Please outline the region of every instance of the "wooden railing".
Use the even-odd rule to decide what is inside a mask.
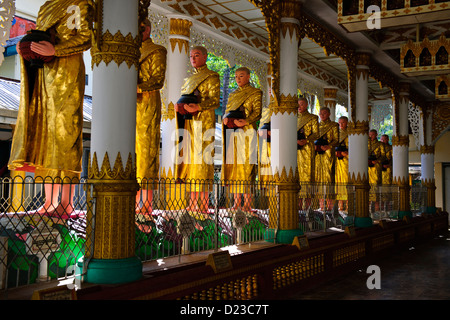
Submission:
[[[204,262],[200,262],[163,271],[152,272],[144,274],[144,279],[138,282],[114,287],[95,286],[85,290],[78,291],[78,299],[127,299],[150,300],[156,299],[173,300],[233,300],[278,299],[295,292],[304,291],[313,286],[374,262],[376,259],[401,249],[427,240],[438,234],[448,232],[448,212],[440,213],[432,215],[424,215],[401,221],[388,222],[383,220],[378,224],[368,228],[348,229],[345,233],[331,234],[321,237],[309,239],[307,247],[292,245],[275,245],[269,248],[229,257],[232,268],[226,271],[217,272],[209,265]]]

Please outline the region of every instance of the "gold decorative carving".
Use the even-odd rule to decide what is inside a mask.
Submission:
[[[436,74],[443,73],[450,70],[450,64],[448,58],[448,52],[450,52],[450,39],[446,39],[445,33],[442,33],[438,40],[429,40],[427,36],[420,42],[413,42],[411,39],[401,47],[400,56],[400,62],[401,72],[410,75],[427,73],[425,74]],[[447,55],[447,62],[445,65],[443,62],[439,63],[439,56],[436,62],[436,59],[438,52],[441,47],[445,48]],[[421,61],[421,57],[426,51],[428,54],[428,61]],[[405,60],[411,57],[410,61],[405,64]]]
[[[435,95],[436,99],[445,100],[449,100],[450,98],[450,76],[447,74],[443,75],[441,75],[436,77],[435,84]]]
[[[368,176],[368,174],[364,173],[361,174],[359,171],[355,177],[355,173],[354,172],[350,174],[349,175],[349,180],[348,184],[351,185],[368,185],[369,181]]]
[[[369,66],[370,64],[371,58],[371,54],[367,52],[357,52],[356,55],[356,63],[358,67],[358,65]]]
[[[370,11],[365,11],[368,5],[375,4],[379,6],[381,21],[383,27],[389,27],[395,25],[402,26],[406,24],[411,24],[411,20],[414,19],[423,23],[436,21],[436,13],[444,16],[446,11],[450,10],[449,2],[434,3],[438,1],[431,0],[422,2],[420,5],[412,6],[411,0],[402,0],[398,1],[390,0],[376,1],[356,0],[348,1],[344,7],[344,0],[337,0],[337,20],[348,32],[363,31],[368,31],[368,20],[374,13]],[[393,4],[392,8],[387,4]]]
[[[173,102],[170,102],[167,107],[168,108],[163,108],[162,117],[161,121],[166,121],[175,119],[176,114],[175,113],[174,106]]]
[[[410,190],[411,188],[408,182],[409,181],[405,182],[404,183],[402,179],[402,183],[399,183],[399,211],[404,212],[406,212],[410,211]],[[406,178],[403,179],[407,180]]]
[[[369,75],[369,67],[371,59],[371,55],[367,52],[357,52],[356,55],[356,75],[357,79],[367,80]]]
[[[325,87],[324,90],[324,98],[327,99],[336,99],[337,95],[338,88],[333,88]]]
[[[393,177],[393,180],[392,184],[395,185],[400,185],[398,186],[409,184],[408,177],[400,177],[397,176]]]
[[[358,172],[357,176],[355,176],[355,173],[349,174],[349,178],[348,187],[353,188],[353,190],[348,192],[348,199],[349,203],[354,203],[354,205],[348,207],[349,214],[358,217],[369,217],[369,193],[370,187],[369,183],[368,174],[364,173],[362,175]]]
[[[426,145],[422,145],[420,148],[420,153],[423,154],[434,154],[435,150],[435,147],[433,146]]]
[[[278,171],[275,173],[273,178],[276,185],[278,189],[279,199],[279,212],[280,216],[279,223],[279,228],[282,230],[288,230],[297,229],[299,220],[297,212],[298,208],[298,193],[300,189],[298,182],[298,170],[294,171],[291,166],[289,170],[289,174],[285,173],[287,172],[284,166],[280,176]]]
[[[185,52],[187,55],[188,53],[189,42],[187,40],[183,39],[175,38],[171,38],[170,41],[171,48],[172,52],[174,52],[177,45],[180,53],[183,51],[183,47]]]
[[[273,105],[272,108],[272,114],[276,114],[280,113],[282,114],[286,112],[289,114],[298,112],[298,100],[296,94],[295,96],[291,95],[285,96],[283,93],[280,98],[280,102],[279,105]]]
[[[169,24],[170,22],[170,35],[180,35],[184,36],[188,38],[190,37],[190,29],[193,23],[189,20],[177,18],[171,18]]]
[[[135,199],[139,186],[136,180],[136,172],[131,153],[129,154],[127,162],[124,168],[120,153],[119,152],[112,168],[110,163],[108,153],[105,154],[101,167],[100,168],[97,159],[97,154],[94,152],[92,160],[89,164],[88,179],[87,189],[92,187],[92,196],[95,200],[95,206],[89,207],[87,213],[89,222],[95,217],[95,225],[88,224],[86,230],[87,234],[93,235],[93,237],[87,237],[86,256],[98,259],[123,259],[135,256]],[[91,192],[87,192],[89,203],[92,199]],[[91,240],[96,244],[92,246]],[[95,213],[91,210],[95,207]]]
[[[369,121],[361,121],[357,120],[359,121],[353,122],[353,121],[348,123],[348,135],[368,135],[369,129]]]
[[[173,18],[169,20],[170,28],[170,32],[169,30],[170,35],[177,35],[186,37],[188,40],[190,37],[190,27],[192,26],[192,22],[185,19]],[[177,44],[181,54],[183,47],[187,55],[189,46],[189,41],[185,39],[177,38],[170,38],[171,49],[173,53]]]
[[[94,16],[93,37],[93,45],[91,49],[95,47],[98,51],[101,46],[101,44],[102,38],[101,38],[103,27],[103,0],[95,0],[93,4],[94,10]]]
[[[102,181],[109,180],[115,181],[120,180],[132,180],[136,179],[136,170],[131,153],[129,155],[125,166],[124,168],[121,156],[119,152],[112,168],[111,167],[108,153],[106,151],[101,167],[99,167],[96,152],[94,152],[92,160],[89,164],[88,171],[88,179],[96,182],[100,180]]]
[[[103,61],[107,65],[113,60],[119,67],[124,61],[130,69],[133,64],[137,70],[139,65],[140,49],[140,36],[133,37],[130,32],[127,36],[123,36],[119,29],[113,36],[108,29],[101,37],[100,41],[100,45],[93,46],[91,50],[92,60],[92,64],[97,66]]]
[[[432,125],[432,140],[434,141],[449,128],[450,124],[450,102],[440,102],[442,103],[437,103],[433,105],[432,109],[434,110],[433,114]]]
[[[284,38],[286,38],[287,33],[289,32],[289,35],[293,36],[295,35],[300,41],[300,27],[298,24],[290,22],[282,22],[281,25],[281,33]],[[301,43],[299,40],[299,47]],[[291,40],[292,42],[292,37]]]
[[[409,136],[407,135],[403,135],[397,136],[399,135],[394,135],[392,138],[392,146],[409,146]]]
[[[281,1],[277,0],[268,0],[264,1],[260,0],[250,0],[250,2],[260,9],[266,21],[266,27],[268,31],[269,45],[270,62],[272,66],[272,92],[274,99],[274,105],[279,105],[280,99],[280,40],[281,18]]]
[[[283,166],[281,173],[278,171],[273,174],[273,181],[276,183],[290,183],[294,182],[294,183],[298,181],[298,169],[294,170],[297,172],[294,172],[293,167],[290,167],[289,172],[289,173],[286,172],[286,168]]]
[[[280,1],[281,3],[281,16],[284,18],[298,18],[301,9],[301,5],[299,1],[295,0],[283,0],[285,1]]]

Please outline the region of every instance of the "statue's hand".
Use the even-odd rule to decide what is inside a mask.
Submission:
[[[52,43],[51,43],[47,41],[41,41],[39,42],[35,42],[31,43],[30,49],[34,52],[39,54],[43,56],[53,56],[55,53],[55,49]]]
[[[198,104],[192,104],[192,103],[188,105],[186,103],[185,106],[184,106],[186,110],[190,113],[194,113],[200,110],[200,106],[199,108]]]
[[[248,123],[245,119],[235,119],[234,122],[237,127],[241,127],[240,128],[245,126],[249,124]]]

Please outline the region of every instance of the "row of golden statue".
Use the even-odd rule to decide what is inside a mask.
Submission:
[[[21,56],[21,90],[19,111],[12,144],[9,169],[31,171],[37,176],[48,177],[57,182],[67,177],[73,178],[81,175],[83,106],[85,79],[85,70],[82,53],[91,47],[91,26],[85,18],[90,8],[87,0],[47,1],[40,9],[35,29],[48,34],[46,39],[21,41],[16,48]],[[178,156],[182,158],[184,152],[189,152],[192,159],[200,157],[200,161],[182,161],[177,165],[176,178],[182,180],[212,180],[214,176],[214,164],[203,160],[203,153],[215,150],[206,150],[211,144],[202,137],[209,131],[215,130],[215,110],[220,106],[220,81],[218,73],[209,70],[206,64],[208,53],[205,47],[195,47],[190,50],[190,62],[194,70],[181,89],[181,98],[175,106],[177,129],[190,133],[191,139],[179,139],[180,144],[190,143],[190,148],[182,148]],[[306,98],[299,98],[297,131],[299,181],[307,183],[347,183],[348,169],[348,158],[347,117],[341,117],[337,123],[330,120],[330,109],[322,108],[318,116],[308,112],[308,104]],[[136,178],[159,179],[161,104],[160,89],[164,86],[167,50],[150,39],[151,25],[147,19],[141,27],[143,39],[139,67],[136,120]],[[236,70],[235,76],[238,87],[229,97],[223,121],[223,128],[233,130],[258,130],[257,125],[261,119],[262,128],[268,127],[270,120],[262,119],[262,91],[250,85],[250,69],[243,67]],[[223,129],[223,161],[221,173],[222,180],[254,181],[257,175],[258,165],[248,161],[238,165],[236,148],[242,149],[253,142],[242,140],[233,141],[234,147],[227,144]],[[45,203],[36,213],[68,217],[73,212],[72,199],[74,185],[45,183]],[[369,154],[375,158],[369,160],[370,184],[390,184],[390,180],[382,180],[382,166],[390,166],[392,152],[385,135],[379,143],[375,131],[370,131]],[[197,211],[207,210],[208,194],[199,186],[191,194],[188,210]],[[80,23],[75,32],[66,23],[68,16],[60,13],[68,10],[60,10],[75,3],[80,7]],[[143,188],[136,197],[136,203],[142,203],[142,210],[151,209],[152,190]],[[250,205],[251,196],[245,188],[236,192],[244,194],[244,209]],[[235,157],[228,161],[227,154],[231,148]],[[266,142],[270,153],[270,127]],[[258,136],[244,135],[244,139],[258,139]],[[249,150],[245,149],[245,158],[250,157]]]

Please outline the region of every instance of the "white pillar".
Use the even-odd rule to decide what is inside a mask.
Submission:
[[[400,82],[398,95],[395,100],[393,135],[393,183],[399,185],[399,217],[407,216],[411,216],[409,197],[409,154],[408,150],[409,146],[408,114],[409,96],[409,84],[406,80],[402,82]]]
[[[167,51],[167,68],[166,77],[167,81],[166,96],[166,105],[163,111],[161,127],[162,131],[162,141],[161,178],[171,179],[176,177],[175,172],[175,144],[177,139],[176,130],[176,117],[174,107],[181,95],[181,88],[188,74],[189,60],[189,50],[191,19],[185,16],[175,15],[168,16],[170,25],[169,36],[169,47]]]
[[[363,227],[372,225],[372,221],[369,214],[369,202],[368,195],[369,189],[368,166],[368,133],[369,129],[368,112],[368,80],[369,74],[370,52],[362,51],[357,53],[355,94],[355,105],[350,105],[348,132],[349,142],[349,185],[353,185],[355,189],[354,193],[349,192],[349,213],[354,214],[355,218],[355,225]]]
[[[426,203],[427,207],[426,212],[429,213],[436,213],[435,200],[435,193],[436,185],[435,187],[434,156],[434,147],[432,144],[432,110],[423,110],[421,107],[420,114],[420,123],[419,127],[420,139],[421,165],[421,180],[422,186],[427,187],[427,194]]]
[[[279,91],[278,104],[273,107],[271,119],[271,165],[273,176],[279,191],[279,229],[277,233],[277,241],[284,243],[292,243],[294,237],[300,235],[298,211],[298,183],[296,138],[298,105],[297,90],[297,80],[298,50],[300,39],[299,32],[300,24],[297,17],[300,9],[300,2],[296,0],[283,0],[281,4],[281,18],[279,68],[279,88],[274,88],[274,92]]]
[[[327,86],[329,87],[324,87],[324,103],[326,108],[327,106],[330,110],[330,120],[335,121],[336,121],[336,108],[337,94],[338,88],[334,86]]]
[[[138,13],[139,1],[108,0],[101,3],[104,7],[96,9],[103,14],[97,17],[98,25],[103,27],[95,32],[95,41],[91,50],[93,66],[93,101],[92,134],[88,181],[93,188],[94,206],[88,210],[87,234],[95,234],[95,240],[88,237],[85,256],[90,257],[85,281],[95,283],[114,283],[135,281],[142,276],[142,263],[135,255],[135,196],[139,186],[136,180],[135,148],[137,83],[140,51],[140,37],[138,33]],[[95,213],[95,224],[92,224],[93,216]],[[95,241],[95,245],[91,246],[90,241]],[[95,212],[89,211],[95,208]]]

